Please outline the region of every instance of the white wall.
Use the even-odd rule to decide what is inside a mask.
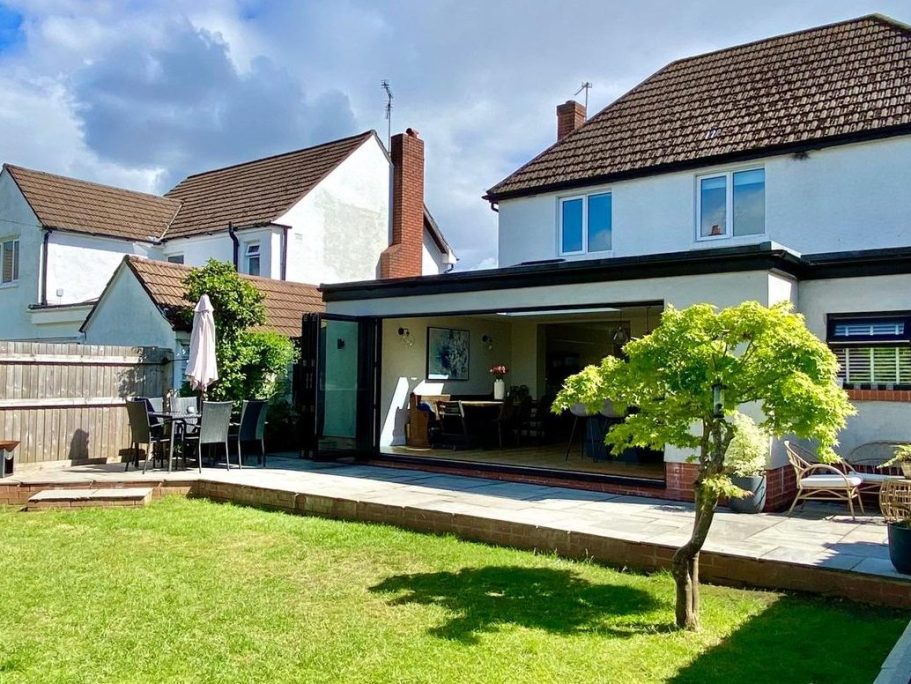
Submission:
[[[425,229],[423,234],[422,255],[422,275],[434,275],[442,273],[446,270],[447,266],[444,265],[443,260],[444,256],[435,242],[428,232]]]
[[[613,251],[581,258],[594,258],[683,251],[774,241],[804,254],[904,246],[911,244],[911,194],[907,188],[911,172],[911,135],[880,141],[832,147],[810,152],[804,160],[790,155],[775,156],[745,164],[713,166],[694,171],[670,173],[562,193],[551,193],[502,201],[499,206],[499,264],[503,266],[558,257],[557,218],[559,197],[608,190],[613,193]],[[766,180],[766,235],[706,241],[696,241],[696,177],[707,172],[751,168],[764,165]]]
[[[184,255],[184,264],[190,266],[203,266],[211,257],[231,264],[233,260],[233,244],[227,231],[215,234],[168,240],[162,245],[160,259],[165,259],[169,256],[179,254]],[[238,233],[238,238],[242,240],[241,233]]]
[[[33,333],[27,306],[40,302],[40,268],[43,233],[39,222],[7,171],[0,174],[0,239],[16,237],[20,240],[19,279],[17,283],[0,286],[0,339],[32,339]]]
[[[380,255],[389,244],[390,178],[390,163],[376,139],[371,137],[336,168],[307,195],[275,222],[293,226],[289,234],[287,276],[290,281],[320,284],[375,279]]]
[[[151,245],[58,231],[53,231],[48,244],[47,293],[48,304],[66,304],[84,302],[98,298],[125,255],[132,254],[145,256],[158,251]],[[61,298],[56,295],[58,289],[64,290]]]
[[[442,394],[479,395],[492,393],[493,381],[488,369],[495,364],[510,363],[511,341],[511,328],[509,323],[466,317],[428,317],[426,318],[388,319],[383,322],[381,394],[381,431],[380,446],[404,444],[408,402],[411,393],[438,395]],[[468,381],[444,381],[426,380],[427,327],[466,329],[470,332],[470,367]],[[415,344],[407,346],[398,334],[399,327],[407,327]],[[489,335],[495,339],[494,349],[489,349],[482,341],[483,335]],[[506,377],[507,386],[514,382],[512,373]]]

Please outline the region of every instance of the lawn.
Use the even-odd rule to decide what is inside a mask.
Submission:
[[[0,507],[0,678],[3,682],[206,681],[233,682],[724,682],[870,682],[910,616],[906,613],[837,601],[715,587],[704,587],[704,631],[696,635],[672,630],[673,586],[669,576],[622,573],[595,565],[378,526],[301,517],[172,497],[144,509],[91,509],[30,513]]]

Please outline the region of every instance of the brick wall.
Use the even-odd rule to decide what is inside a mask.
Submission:
[[[911,402],[911,391],[907,390],[869,389],[846,389],[848,396],[852,401],[880,401],[903,402]]]
[[[585,122],[586,114],[586,108],[581,104],[573,100],[570,100],[556,107],[557,119],[557,140],[559,140],[578,128]]]
[[[392,233],[390,246],[380,256],[380,278],[397,278],[418,276],[422,275],[424,210],[424,143],[418,136],[417,132],[409,128],[405,133],[393,136],[391,142],[391,155],[394,168],[393,177]]]

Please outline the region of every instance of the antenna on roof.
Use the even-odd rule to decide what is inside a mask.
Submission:
[[[385,107],[385,118],[387,121],[387,148],[391,143],[391,119],[393,104],[392,106],[393,97],[388,80],[385,79],[381,81],[381,86],[385,91],[387,97],[387,101]]]
[[[593,87],[591,82],[586,81],[582,83],[579,89],[574,93],[573,97],[577,96],[580,93],[584,90],[585,92],[585,102],[586,114],[588,109],[588,102],[589,90]]]

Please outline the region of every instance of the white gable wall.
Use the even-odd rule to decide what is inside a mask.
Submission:
[[[908,190],[908,180],[911,176],[911,135],[810,151],[803,160],[791,155],[769,157],[751,162],[708,167],[556,193],[551,193],[502,201],[499,206],[499,265],[504,266],[559,257],[558,230],[559,198],[609,190],[613,195],[613,251],[566,259],[631,256],[758,243],[772,240],[804,254],[906,246],[911,245],[911,194]],[[750,168],[765,167],[766,235],[703,241],[696,241],[696,177],[705,173]]]
[[[32,337],[32,329],[27,306],[40,302],[40,266],[43,234],[38,220],[8,172],[4,171],[0,175],[0,240],[17,237],[20,241],[19,270],[19,281],[13,284],[0,285],[0,339],[28,339]]]
[[[372,136],[354,152],[283,216],[278,218],[276,223],[292,226],[288,238],[287,280],[308,283],[331,283],[375,279],[380,255],[390,242],[390,163],[379,143]]]

